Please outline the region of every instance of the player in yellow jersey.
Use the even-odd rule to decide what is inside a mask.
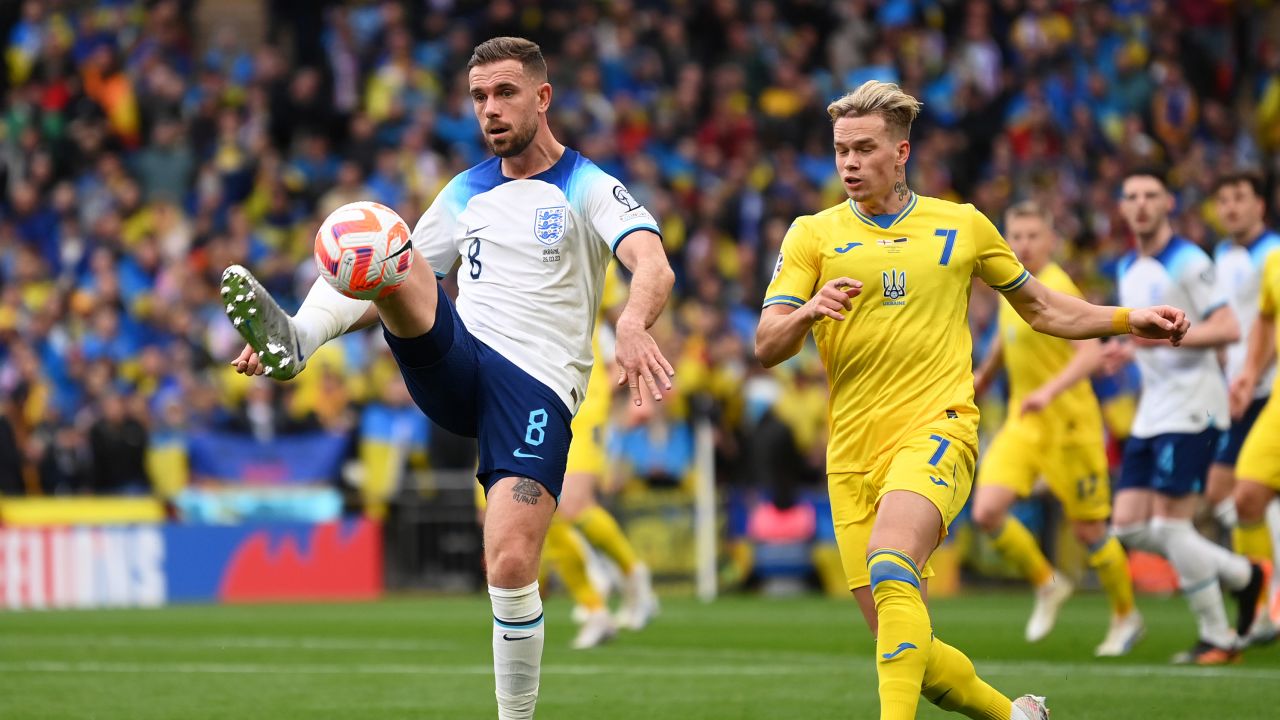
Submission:
[[[1267,506],[1280,492],[1280,375],[1278,375],[1269,398],[1245,440],[1236,464],[1237,481],[1234,494],[1240,527],[1265,527],[1264,518]],[[1267,258],[1262,271],[1259,310],[1248,337],[1248,348],[1243,369],[1232,384],[1230,397],[1232,417],[1242,415],[1251,403],[1259,378],[1275,360],[1277,348],[1280,344],[1280,327],[1275,318],[1280,307],[1280,252],[1273,252]],[[1270,618],[1280,625],[1280,603],[1273,585]],[[1280,534],[1271,526],[1272,563],[1280,553]],[[1252,641],[1275,639],[1273,630],[1268,638],[1251,637]]]
[[[1036,643],[1051,632],[1059,610],[1072,593],[1072,583],[1053,569],[1028,529],[1008,511],[1016,500],[1030,495],[1037,477],[1044,476],[1051,491],[1061,502],[1077,539],[1089,549],[1089,564],[1096,569],[1112,608],[1111,628],[1095,653],[1106,658],[1125,654],[1143,633],[1143,621],[1134,606],[1133,587],[1123,546],[1106,532],[1111,504],[1102,415],[1087,377],[1102,365],[1101,343],[1096,339],[1070,341],[1037,332],[1021,318],[1008,301],[1000,303],[999,332],[987,358],[975,373],[976,394],[981,395],[1002,364],[1006,369],[1010,388],[1006,423],[989,446],[979,471],[974,495],[973,518],[1001,554],[1016,565],[1036,589],[1036,604],[1026,629],[1026,640]],[[1033,276],[1050,289],[1077,297],[1084,297],[1063,269],[1050,259],[1057,240],[1050,215],[1038,204],[1026,202],[1009,209],[1005,219],[1005,234],[1015,254]]]
[[[597,316],[593,346],[594,361],[584,401],[571,425],[572,438],[567,461],[565,481],[557,515],[576,526],[589,543],[616,564],[623,576],[622,601],[617,617],[617,624],[628,629],[641,630],[659,610],[647,566],[638,560],[636,553],[615,519],[598,501],[598,488],[604,477],[607,464],[606,437],[614,384],[610,382],[608,366],[600,339],[610,311],[625,302],[625,286],[616,266],[611,266],[606,273],[601,309]]]
[[[1012,701],[978,678],[968,657],[934,637],[924,599],[927,562],[970,493],[976,453],[978,413],[974,398],[967,311],[973,275],[1002,292],[1035,330],[1073,339],[1127,333],[1179,342],[1189,326],[1184,313],[1170,306],[1135,310],[1097,306],[1050,289],[1030,276],[987,218],[971,206],[918,196],[907,187],[905,168],[910,153],[909,130],[921,104],[892,84],[870,81],[827,107],[833,123],[836,166],[850,200],[815,215],[798,218],[785,237],[757,332],[756,355],[768,367],[796,354],[812,329],[831,389],[827,470],[836,536],[849,584],[875,636],[881,720],[914,719],[920,694],[944,709],[993,720],[1047,719],[1043,698],[1027,695]]]

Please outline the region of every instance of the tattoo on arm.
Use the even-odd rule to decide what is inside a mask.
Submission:
[[[541,486],[535,481],[529,478],[518,478],[512,490],[514,500],[518,503],[530,505],[536,505],[543,493]]]

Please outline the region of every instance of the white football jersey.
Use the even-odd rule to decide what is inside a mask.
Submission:
[[[1241,340],[1227,348],[1227,377],[1234,380],[1243,367],[1247,350],[1249,333],[1258,313],[1262,269],[1266,257],[1272,252],[1280,250],[1280,232],[1266,231],[1246,248],[1229,240],[1219,243],[1215,251],[1218,280],[1223,290],[1238,318],[1241,329]],[[1270,394],[1277,366],[1273,365],[1261,375],[1255,394],[1257,398],[1266,397]]]
[[[603,276],[612,254],[626,236],[641,229],[659,233],[655,218],[631,196],[624,186],[575,150],[566,148],[562,157],[549,169],[525,180],[503,177],[499,158],[492,158],[454,177],[418,221],[411,238],[416,249],[442,278],[459,262],[457,311],[471,334],[556,392],[574,414],[584,397],[593,359],[591,338],[603,288]]]
[[[1135,352],[1142,381],[1142,390],[1131,434],[1136,437],[1145,438],[1167,433],[1198,433],[1212,426],[1225,430],[1229,425],[1227,385],[1214,348],[1139,347]],[[1161,252],[1154,256],[1141,256],[1131,252],[1119,264],[1119,294],[1122,305],[1133,307],[1167,304],[1184,310],[1193,323],[1201,321],[1228,302],[1216,280],[1214,263],[1203,250],[1188,240],[1175,236]]]

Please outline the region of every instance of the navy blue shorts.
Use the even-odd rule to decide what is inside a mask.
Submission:
[[[1255,398],[1239,420],[1233,420],[1232,425],[1221,441],[1213,462],[1234,467],[1242,447],[1247,436],[1270,397]]]
[[[561,492],[571,437],[571,413],[556,393],[471,334],[446,294],[439,287],[435,324],[427,334],[413,339],[398,338],[384,328],[383,334],[397,361],[410,394],[420,409],[438,425],[458,435],[478,438],[479,463],[476,475],[487,493],[493,484],[505,477],[528,477],[542,484],[558,499]]]
[[[1146,438],[1130,437],[1125,444],[1120,477],[1114,488],[1116,492],[1126,489],[1149,489],[1170,497],[1181,497],[1202,492],[1208,469],[1213,459],[1223,432],[1211,427],[1199,433],[1168,433]]]

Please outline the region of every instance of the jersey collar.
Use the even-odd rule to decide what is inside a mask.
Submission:
[[[918,200],[918,195],[912,191],[911,197],[901,211],[895,214],[867,215],[858,208],[857,203],[850,199],[848,201],[849,206],[857,218],[866,224],[883,229],[888,229],[899,223],[909,215],[916,205]]]

